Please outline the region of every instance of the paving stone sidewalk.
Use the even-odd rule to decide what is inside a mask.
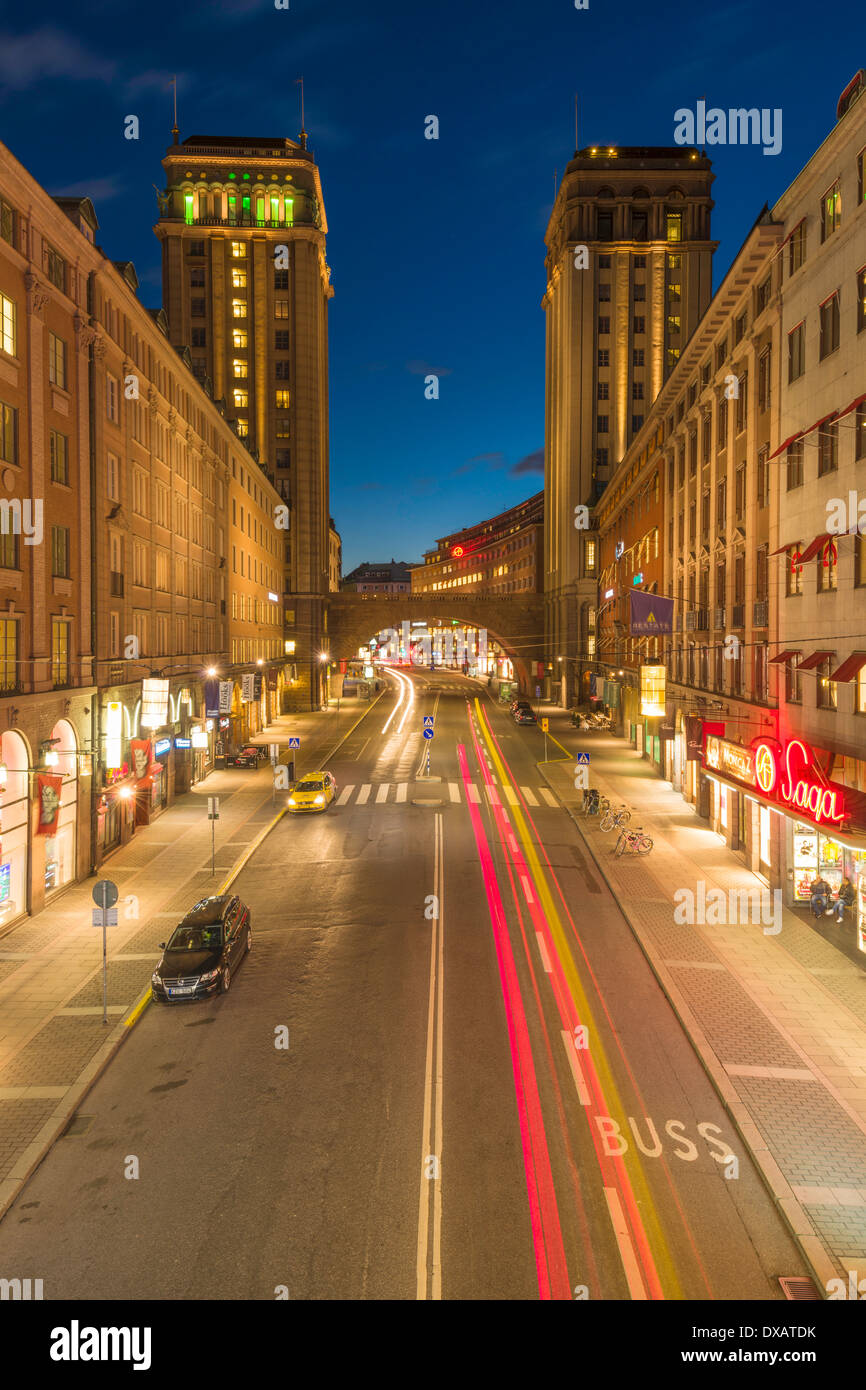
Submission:
[[[574,758],[542,763],[539,770],[571,814],[636,937],[800,1245],[822,1293],[831,1278],[866,1275],[866,972],[816,933],[793,912],[782,907],[780,932],[767,934],[759,919],[724,926],[677,924],[673,892],[705,882],[706,890],[760,890],[764,886],[695,814],[693,809],[624,741],[600,732],[592,736],[590,783],[616,803],[632,807],[632,826],[640,825],[655,841],[650,855],[615,858],[616,832],[601,833],[599,819],[582,814],[582,792],[574,789]],[[568,722],[550,707],[552,734],[567,739]]]
[[[107,1008],[109,1024],[102,1023],[102,931],[91,926],[93,876],[67,890],[37,915],[14,926],[0,938],[0,1218],[70,1119],[86,1093],[130,1031],[126,1021],[149,989],[150,977],[167,931],[198,897],[221,888],[257,838],[271,824],[279,809],[274,803],[270,768],[256,770],[232,769],[215,772],[183,796],[107,860],[98,876],[118,883],[118,925],[108,929]],[[298,771],[320,765],[372,705],[351,698],[318,713],[283,715],[254,741],[286,743],[289,734],[302,737]],[[207,818],[207,796],[220,797],[220,814],[215,833],[215,874],[211,870],[211,825]]]

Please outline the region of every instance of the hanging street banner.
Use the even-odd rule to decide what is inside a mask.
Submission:
[[[640,590],[631,590],[630,595],[630,635],[651,635],[668,634],[672,632],[672,623],[674,599]]]
[[[219,694],[220,682],[215,679],[209,679],[204,682],[205,694],[205,703],[206,707],[205,714],[205,718],[213,718],[218,717],[220,712],[219,699]]]
[[[254,677],[252,673],[247,673],[242,675],[242,703],[249,703],[253,701],[254,697]]]
[[[36,833],[41,836],[52,836],[56,833],[61,803],[62,776],[40,773],[36,773],[37,802],[39,809],[39,818]]]
[[[231,710],[233,685],[232,681],[226,680],[219,681],[219,714],[229,714]]]

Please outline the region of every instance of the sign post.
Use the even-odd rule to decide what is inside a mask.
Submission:
[[[219,798],[216,796],[208,796],[208,818],[211,822],[212,828],[212,877],[215,873],[215,823],[219,816]]]
[[[549,723],[549,717],[542,717],[541,722],[542,728],[544,735],[544,761],[547,761],[547,742]]]
[[[116,905],[118,898],[118,889],[116,883],[107,879],[97,881],[92,891],[92,898],[96,906],[93,915],[93,925],[102,927],[103,935],[103,1025],[107,1024],[107,925],[117,925],[118,919]]]
[[[431,745],[434,735],[434,717],[426,714],[423,718],[423,736],[427,744],[426,761],[426,769],[425,776],[430,777],[430,753]]]

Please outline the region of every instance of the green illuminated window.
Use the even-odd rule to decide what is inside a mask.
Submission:
[[[293,225],[293,207],[294,199],[286,196],[285,201],[285,220],[288,225]]]
[[[186,193],[184,196],[185,218],[186,225],[192,224],[194,220],[194,193]]]
[[[231,193],[228,196],[228,202],[229,222],[236,222],[237,204],[237,196]]]
[[[258,196],[256,199],[256,219],[260,222],[264,221],[265,217],[265,202],[263,196]]]
[[[243,195],[242,200],[242,208],[244,216],[248,217],[250,213],[251,201],[249,195]]]
[[[270,195],[270,220],[274,222],[279,222],[279,198],[274,195]]]

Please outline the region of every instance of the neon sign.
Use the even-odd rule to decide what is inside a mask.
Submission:
[[[791,806],[808,812],[817,823],[826,822],[841,823],[846,817],[841,787],[827,783],[816,767],[812,749],[799,740],[792,740],[785,747],[783,757],[784,771],[780,773],[778,754],[769,743],[758,742],[755,751],[755,771],[757,786],[767,794],[772,794],[778,784],[778,797]]]
[[[457,545],[452,548],[452,557],[458,558],[463,556],[464,552],[464,547]]]

